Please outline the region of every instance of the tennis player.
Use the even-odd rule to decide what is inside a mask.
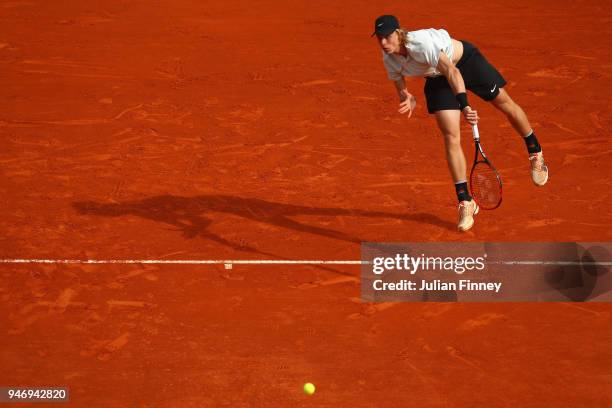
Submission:
[[[548,169],[545,165],[541,147],[524,111],[514,102],[503,88],[507,83],[500,73],[490,64],[476,47],[469,42],[455,40],[443,29],[428,29],[409,31],[402,29],[397,18],[391,15],[384,15],[376,18],[374,33],[382,50],[382,57],[389,79],[393,81],[400,100],[399,113],[411,115],[416,103],[414,96],[408,92],[404,78],[406,76],[426,77],[424,90],[429,114],[435,114],[438,127],[444,136],[447,162],[454,182],[459,205],[458,230],[468,231],[474,225],[474,216],[479,212],[479,207],[469,194],[466,173],[466,160],[460,144],[460,120],[461,112],[469,124],[476,124],[479,118],[477,112],[469,104],[466,89],[470,90],[484,100],[491,103],[504,114],[518,134],[524,138],[529,156],[532,180],[538,186],[543,186],[548,181]]]

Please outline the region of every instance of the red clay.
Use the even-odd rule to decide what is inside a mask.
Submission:
[[[207,2],[151,2],[6,1],[0,4],[0,151],[0,258],[149,259],[359,259],[359,241],[609,241],[611,237],[609,105],[611,54],[610,4],[596,1],[558,2],[497,1],[468,6],[459,2],[402,2],[383,10],[371,2]],[[300,406],[406,407],[487,406],[610,406],[611,324],[610,304],[360,304],[357,268],[237,266],[234,270],[206,266],[4,265],[0,267],[1,361],[0,385],[62,385],[71,388],[71,406],[105,407]],[[532,186],[524,146],[501,115],[474,96],[483,145],[504,179],[504,202],[498,210],[481,213],[469,234],[457,234],[454,193],[436,126],[424,107],[422,80],[409,80],[409,88],[419,99],[413,118],[400,117],[392,84],[386,79],[376,42],[369,37],[373,18],[384,12],[395,12],[407,28],[444,27],[456,38],[474,42],[509,81],[507,91],[528,113],[546,153],[552,177],[545,189]],[[302,395],[302,383],[310,381],[318,387],[313,397]],[[469,126],[464,126],[464,144],[469,157],[472,151]]]

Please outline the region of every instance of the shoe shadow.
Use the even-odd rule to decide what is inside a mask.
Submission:
[[[238,245],[208,230],[214,219],[214,213],[227,214],[292,230],[358,244],[364,241],[358,237],[336,230],[294,220],[290,217],[305,215],[328,216],[343,216],[396,219],[415,221],[448,229],[453,229],[454,225],[431,214],[419,213],[398,214],[379,211],[370,211],[355,209],[312,207],[279,203],[253,198],[246,198],[224,195],[204,195],[192,197],[184,197],[168,195],[161,195],[138,200],[119,203],[99,203],[90,201],[74,202],[73,207],[81,214],[114,217],[130,215],[167,224],[179,230],[187,238],[199,237],[213,241],[236,250],[260,253],[262,252],[247,245]]]

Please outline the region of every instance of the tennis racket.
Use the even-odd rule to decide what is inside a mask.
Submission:
[[[473,164],[470,175],[470,191],[473,198],[480,207],[485,210],[492,210],[499,207],[502,201],[502,179],[485,154],[480,143],[479,131],[477,125],[472,125],[473,137],[475,145],[475,155]]]

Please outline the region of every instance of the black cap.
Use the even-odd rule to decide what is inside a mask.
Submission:
[[[391,15],[382,15],[375,20],[375,30],[372,36],[376,35],[381,36],[387,36],[396,30],[400,28],[399,21],[395,16]]]

